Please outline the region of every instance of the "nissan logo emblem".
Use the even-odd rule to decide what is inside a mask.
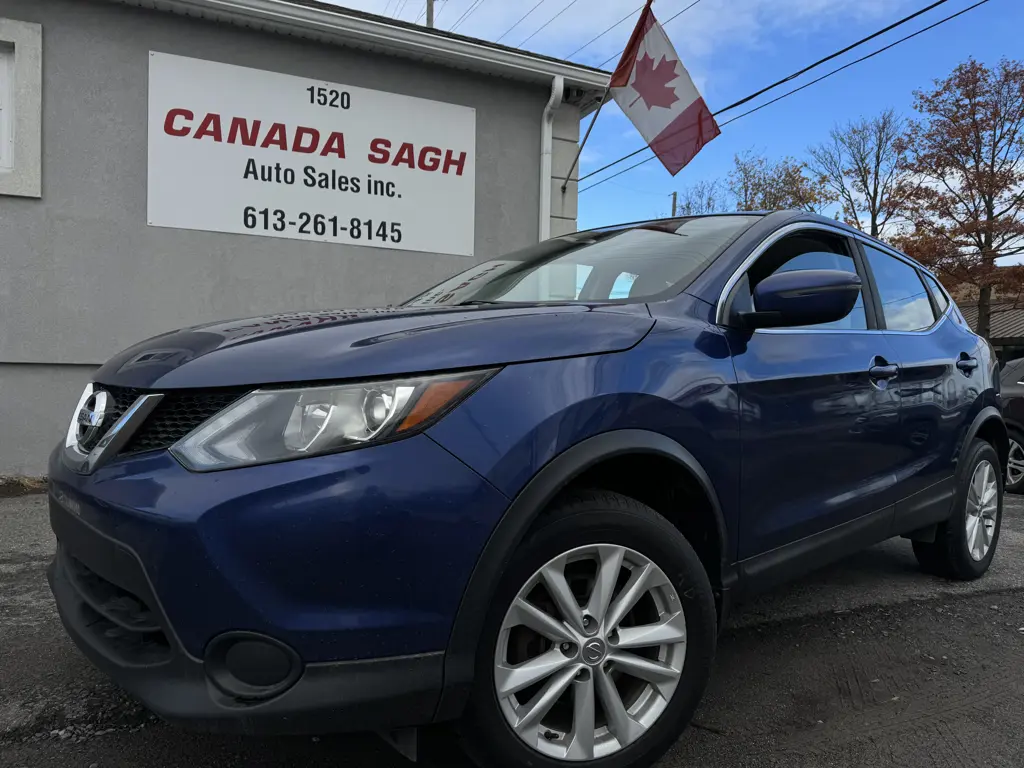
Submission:
[[[602,640],[598,639],[592,639],[583,646],[582,653],[583,661],[589,665],[595,665],[602,661],[605,655],[605,646]]]
[[[102,431],[108,412],[110,397],[106,391],[97,391],[91,395],[79,412],[76,419],[77,424],[76,433],[76,438],[80,449],[86,452],[91,449]]]

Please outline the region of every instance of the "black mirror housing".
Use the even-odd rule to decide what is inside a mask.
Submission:
[[[856,274],[840,270],[797,270],[772,274],[756,285],[752,295],[754,311],[739,313],[739,320],[744,327],[749,329],[815,325],[841,320],[851,312],[861,294],[862,282]]]

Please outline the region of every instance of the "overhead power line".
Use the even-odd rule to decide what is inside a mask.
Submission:
[[[499,42],[536,10],[540,6],[547,0],[539,0],[533,7],[495,40],[496,43]]]
[[[702,1],[700,0],[693,0],[690,4],[686,6],[681,10],[661,23],[663,27],[689,10]],[[622,53],[624,53],[624,49],[605,60],[597,67],[602,68],[610,62],[621,57]],[[947,0],[942,0],[940,1],[944,2]]]
[[[612,30],[619,26],[642,10],[644,6],[640,6],[629,13],[619,21],[612,25],[580,47],[565,57],[568,60],[585,49]]]
[[[434,17],[435,27],[440,16],[447,7],[449,3],[438,0],[440,4],[435,12]],[[417,24],[426,14],[427,10],[426,3],[424,3],[424,7],[417,17],[416,22]]]
[[[470,6],[456,21],[449,29],[450,32],[453,32],[481,6],[485,0],[474,0]]]
[[[807,88],[853,66],[876,56],[896,46],[958,17],[990,1],[981,0],[972,5],[866,55],[850,62],[758,106],[740,114],[719,125],[723,127],[741,118],[753,113]],[[717,116],[744,104],[785,82],[789,82],[799,74],[807,72],[825,62],[834,59],[837,54],[833,54],[779,81],[712,113]],[[644,146],[580,178],[582,181],[617,165],[647,150],[649,146]],[[614,178],[654,158],[650,157],[606,178]],[[848,51],[864,42],[875,38],[881,33],[876,33],[842,50]],[[887,31],[924,12],[920,11],[888,27]],[[602,183],[605,178],[579,191],[584,191]],[[940,2],[929,6],[927,10],[948,0],[940,0]],[[680,130],[681,134],[692,125]]]
[[[393,17],[395,20],[399,19],[407,4],[409,0],[401,0],[396,7]]]
[[[557,13],[538,29],[521,42],[518,47],[522,48],[527,42],[538,34],[579,1],[580,0],[571,0],[562,10]]]

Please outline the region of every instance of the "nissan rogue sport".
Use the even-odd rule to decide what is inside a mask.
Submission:
[[[998,547],[1007,449],[993,349],[972,331],[934,276],[904,255],[854,229],[812,214],[779,212],[676,218],[568,234],[479,265],[396,307],[281,315],[194,327],[156,337],[117,355],[96,372],[50,462],[50,515],[59,546],[48,576],[65,628],[86,656],[155,713],[172,722],[215,731],[268,734],[372,729],[412,736],[418,726],[445,722],[469,755],[485,768],[579,764],[622,768],[652,765],[679,736],[702,698],[723,617],[734,600],[894,536],[906,538],[925,572],[972,580],[986,572]]]

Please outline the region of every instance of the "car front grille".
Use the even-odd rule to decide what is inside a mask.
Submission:
[[[121,450],[119,455],[129,455],[168,448],[183,437],[248,392],[251,388],[226,388],[195,390],[166,390],[161,392],[100,384],[96,386],[108,392],[113,403],[107,406],[112,415],[107,419],[104,432],[142,395],[154,393],[163,394],[163,398],[152,412]],[[96,443],[101,438],[101,434],[95,438]]]

